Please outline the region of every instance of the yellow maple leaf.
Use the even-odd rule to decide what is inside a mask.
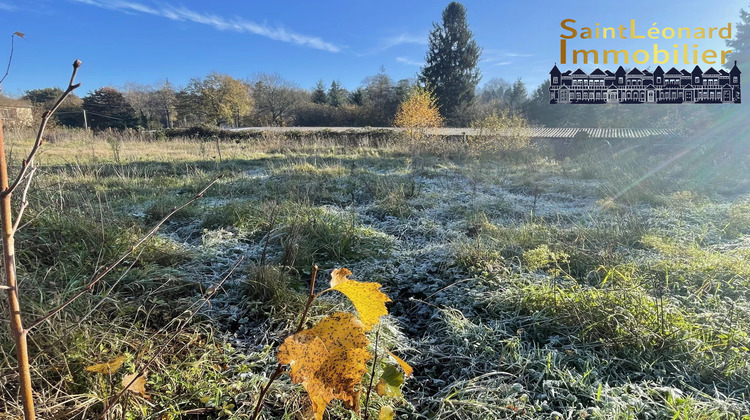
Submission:
[[[138,377],[138,373],[132,373],[124,376],[122,380],[122,386],[129,391],[140,395],[145,398],[150,398],[147,394],[145,389],[146,381],[146,375],[145,373],[139,376]]]
[[[391,301],[384,293],[380,291],[381,284],[369,282],[361,282],[346,278],[352,272],[345,268],[341,268],[333,271],[329,290],[335,290],[344,294],[354,305],[364,326],[366,331],[371,330],[373,326],[377,324],[381,316],[388,314],[385,303]]]
[[[413,368],[406,362],[391,352],[387,350],[388,354],[400,365],[404,373],[407,377],[412,375],[413,371]]]
[[[359,404],[359,392],[358,387],[366,370],[366,362],[372,357],[367,348],[369,341],[365,335],[362,323],[352,313],[338,312],[325,318],[313,327],[288,337],[280,347],[277,356],[280,363],[291,365],[290,373],[293,383],[302,383],[310,398],[314,415],[317,420],[321,420],[328,404],[334,399],[341,399],[347,407],[357,408]]]
[[[288,337],[279,349],[279,359],[282,363],[290,365],[290,376],[293,378],[309,378],[314,376],[329,355],[329,352],[321,338],[310,334],[297,334]]]
[[[112,374],[118,370],[127,359],[127,355],[121,355],[107,362],[93,365],[84,368],[86,371],[94,373],[107,374]]]

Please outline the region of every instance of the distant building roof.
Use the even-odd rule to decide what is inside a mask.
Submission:
[[[704,72],[704,75],[710,74],[711,75],[718,75],[719,73],[712,67],[709,68],[709,69]]]
[[[579,68],[574,72],[571,74],[578,75],[586,75],[586,73],[582,70]]]
[[[597,68],[593,71],[592,71],[591,75],[605,75],[605,73],[601,70],[598,68]]]
[[[670,70],[665,73],[665,74],[670,75],[682,75],[682,73],[674,67],[673,66]]]
[[[630,75],[643,75],[643,72],[634,67],[634,68],[630,70],[627,74]]]

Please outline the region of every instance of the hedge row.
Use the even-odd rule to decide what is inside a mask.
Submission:
[[[236,141],[261,141],[265,139],[279,137],[292,141],[319,140],[329,140],[337,143],[356,144],[367,144],[375,146],[384,145],[402,136],[399,132],[386,129],[349,129],[341,131],[336,131],[324,128],[313,130],[294,130],[284,131],[262,130],[229,130],[205,126],[195,126],[193,127],[168,129],[164,131],[165,138],[185,138],[185,137],[210,141],[217,139]]]

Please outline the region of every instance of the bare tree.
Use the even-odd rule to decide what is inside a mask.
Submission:
[[[281,126],[285,124],[296,107],[308,99],[309,94],[292,82],[285,80],[278,73],[269,74],[265,73],[255,74],[251,82],[253,97],[255,101],[255,107],[258,114],[268,120],[270,124],[277,126]]]
[[[176,93],[172,84],[171,84],[167,78],[165,81],[158,89],[155,93],[156,95],[155,102],[162,116],[162,121],[166,128],[172,128],[177,116],[175,111],[176,107]]]
[[[152,105],[150,101],[154,91],[153,86],[131,82],[127,82],[122,88],[118,89],[121,92],[125,99],[135,111],[141,123],[144,127],[148,125],[148,121],[152,120]]]

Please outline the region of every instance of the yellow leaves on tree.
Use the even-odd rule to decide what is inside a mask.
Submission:
[[[116,372],[122,365],[126,360],[128,356],[122,355],[107,362],[93,365],[86,367],[85,370],[92,373],[108,374],[110,375]]]
[[[411,129],[423,129],[440,127],[443,123],[443,119],[439,112],[435,97],[429,90],[419,87],[414,87],[400,105],[395,118],[394,125],[400,127]]]
[[[280,363],[291,365],[290,375],[294,383],[302,383],[310,398],[316,419],[321,420],[327,405],[332,399],[341,399],[347,407],[359,410],[359,385],[366,370],[366,362],[372,357],[366,347],[369,343],[362,323],[352,313],[338,312],[325,318],[313,327],[288,337],[280,347],[277,357]]]
[[[373,326],[377,324],[381,316],[388,314],[385,303],[391,301],[385,294],[380,291],[381,284],[369,282],[360,282],[346,278],[353,273],[344,267],[333,271],[329,290],[335,290],[341,292],[351,300],[366,331],[371,330]]]

